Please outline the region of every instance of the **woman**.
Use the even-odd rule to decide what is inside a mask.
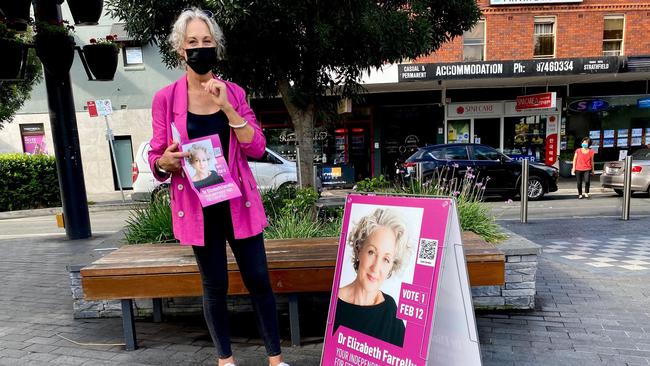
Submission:
[[[193,144],[189,150],[190,156],[188,159],[195,172],[192,178],[193,183],[196,189],[199,189],[224,182],[223,177],[218,174],[215,170],[211,170],[209,163],[212,158],[208,148],[202,145],[197,144]]]
[[[265,150],[265,139],[252,111],[247,104],[244,91],[236,84],[219,79],[211,72],[223,50],[223,35],[214,20],[203,11],[195,8],[182,12],[174,24],[170,39],[171,44],[186,65],[186,74],[177,81],[159,91],[152,100],[153,134],[148,158],[152,171],[161,182],[171,175],[170,189],[174,234],[181,244],[192,246],[202,278],[204,315],[218,354],[218,366],[233,366],[235,362],[231,348],[226,300],[228,285],[227,262],[225,243],[227,239],[237,261],[240,272],[251,297],[259,330],[263,338],[270,366],[288,366],[282,361],[275,299],[270,284],[262,233],[267,223],[261,199],[246,157],[260,158]],[[241,197],[202,208],[199,199],[192,189],[187,189],[190,183],[181,168],[180,160],[189,156],[189,152],[180,152],[177,145],[193,139],[215,134],[219,135],[225,158],[232,176],[242,193]],[[171,125],[173,121],[181,141],[173,141]]]
[[[353,282],[339,289],[335,318],[333,329],[334,333],[340,325],[398,346],[403,346],[405,327],[403,321],[397,318],[397,307],[394,299],[380,290],[383,282],[393,274],[400,271],[404,267],[409,256],[410,249],[407,242],[406,226],[396,212],[388,209],[377,209],[372,213],[362,218],[349,235],[348,242],[353,251],[352,260],[357,276]]]
[[[573,160],[572,173],[577,176],[578,199],[583,199],[582,186],[582,181],[585,180],[585,190],[584,197],[589,199],[590,182],[590,178],[594,173],[594,158],[595,152],[589,148],[590,144],[590,138],[586,137],[582,139],[582,140],[580,149],[576,150]]]

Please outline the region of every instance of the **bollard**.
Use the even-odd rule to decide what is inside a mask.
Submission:
[[[520,187],[521,206],[520,215],[520,223],[527,223],[528,211],[528,189],[529,167],[529,160],[525,159],[522,162],[521,182]]]
[[[422,164],[421,162],[417,162],[415,166],[416,177],[417,181],[421,184],[423,183],[423,173]]]
[[[628,155],[625,159],[624,182],[624,189],[622,211],[622,220],[629,220],[630,210],[631,191],[632,171],[632,157]]]

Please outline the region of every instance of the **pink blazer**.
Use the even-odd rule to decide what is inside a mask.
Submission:
[[[256,182],[247,161],[246,156],[260,158],[265,152],[266,140],[252,110],[247,104],[244,90],[233,82],[223,81],[227,88],[229,101],[237,111],[256,131],[250,143],[240,143],[233,132],[230,133],[229,154],[229,168],[234,179],[241,190],[242,196],[231,200],[230,207],[235,239],[241,239],[260,234],[268,224]],[[187,100],[188,96],[187,77],[183,77],[157,92],[152,102],[152,122],[153,134],[148,158],[151,169],[156,179],[164,181],[165,177],[157,176],[154,162],[160,158],[172,140],[171,125],[172,120],[181,135],[181,144],[189,140],[187,133]],[[189,180],[182,171],[172,174],[170,192],[174,236],[184,245],[204,246],[204,223],[202,209],[199,199],[189,185]]]

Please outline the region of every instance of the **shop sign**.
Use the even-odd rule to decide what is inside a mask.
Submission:
[[[516,97],[516,106],[515,108],[517,111],[528,110],[551,109],[556,107],[556,92],[547,92],[545,93],[536,94],[521,96]]]
[[[546,127],[545,152],[545,161],[546,165],[551,166],[555,164],[557,160],[558,156],[558,135],[557,131],[559,126],[556,116],[550,116],[547,120]]]
[[[576,112],[596,112],[603,111],[609,109],[610,104],[606,101],[601,99],[582,99],[584,100],[579,100],[572,102],[568,105],[569,110]]]
[[[476,117],[499,116],[503,114],[503,102],[490,102],[488,103],[454,103],[447,105],[448,111],[448,118]]]
[[[98,113],[95,101],[87,101],[87,108],[90,117],[97,117],[98,115]]]
[[[610,73],[615,73],[619,71],[621,63],[618,57],[612,56],[608,57],[573,58],[565,59],[543,59],[504,61],[463,62],[451,63],[411,64],[398,64],[398,81],[403,82],[427,80],[444,80],[461,79],[521,77]]]
[[[648,108],[650,108],[650,98],[642,98],[637,100],[637,107],[641,109]]]
[[[490,5],[496,6],[501,5],[533,5],[546,4],[569,3],[582,3],[583,0],[490,0]]]

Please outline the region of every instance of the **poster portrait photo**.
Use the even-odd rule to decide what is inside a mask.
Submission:
[[[396,317],[402,283],[412,283],[416,263],[415,254],[422,224],[423,208],[365,204],[355,204],[351,207],[349,223],[345,237],[345,246],[340,279],[338,286],[336,309],[332,334],[341,326],[348,328],[399,347],[403,346],[406,322]]]
[[[186,165],[190,179],[197,190],[225,182],[224,179],[219,173],[216,161],[215,150],[210,139],[202,140],[183,145],[183,150],[191,153],[186,159]],[[216,153],[220,153],[219,149]]]

